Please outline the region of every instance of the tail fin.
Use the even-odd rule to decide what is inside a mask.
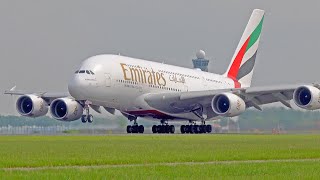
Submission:
[[[229,66],[227,72],[223,75],[232,79],[235,83],[235,88],[244,87],[250,87],[253,73],[256,56],[259,42],[260,38],[261,31],[264,18],[264,11],[259,9],[255,9],[252,14],[247,25],[233,56],[232,61]]]

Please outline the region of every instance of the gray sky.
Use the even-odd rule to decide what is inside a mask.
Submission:
[[[192,67],[191,61],[198,49],[204,49],[210,61],[209,72],[223,73],[228,65],[251,13],[254,8],[260,8],[266,11],[253,82],[253,86],[258,86],[285,83],[320,82],[319,78],[320,24],[320,16],[318,12],[320,5],[320,0],[293,1],[289,0],[271,0],[267,1],[249,0],[234,1],[230,0],[221,1],[207,0],[188,1],[184,0],[163,0],[159,1],[143,0],[110,0],[106,1],[90,0],[57,0],[53,1],[39,0],[26,1],[12,0],[1,0],[0,5],[0,55],[1,69],[0,74],[1,92],[15,85],[20,89],[27,90],[67,91],[67,82],[82,60],[94,55],[106,53],[112,53],[141,58],[188,67]],[[10,114],[14,112],[14,105],[13,98],[0,94],[0,114]]]

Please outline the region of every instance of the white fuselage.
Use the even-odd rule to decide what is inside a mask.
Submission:
[[[171,92],[176,92],[197,91],[223,89],[236,87],[234,81],[221,75],[205,72],[195,69],[191,69],[138,59],[116,55],[98,55],[85,60],[81,65],[79,72],[75,73],[68,86],[69,92],[76,100],[89,100],[93,105],[114,108],[124,113],[132,114],[136,116],[148,116],[156,118],[165,118],[162,113],[148,106],[141,98],[145,95],[150,93]],[[187,116],[186,114],[183,115],[171,114],[170,117],[183,118]],[[158,117],[159,113],[163,116]]]

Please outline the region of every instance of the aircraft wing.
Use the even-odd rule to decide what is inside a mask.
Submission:
[[[208,118],[212,118],[218,116],[212,110],[211,106],[211,102],[214,96],[223,93],[227,92],[235,94],[242,98],[246,104],[246,108],[253,107],[259,110],[262,110],[260,106],[266,104],[276,102],[280,102],[291,109],[290,101],[293,97],[294,90],[302,85],[285,85],[283,86],[255,87],[243,88],[223,89],[219,90],[197,91],[192,92],[170,93],[165,93],[149,94],[144,98],[147,103],[152,107],[161,111],[169,113],[182,113],[191,112],[200,108],[207,111]],[[319,86],[317,85],[309,85],[312,86]]]
[[[19,96],[31,94],[36,95],[42,98],[49,104],[55,99],[65,97],[70,97],[70,94],[67,92],[37,92],[27,91],[19,90],[15,90],[15,88],[10,89],[12,90],[7,90],[3,93],[5,94],[12,95],[17,95]]]

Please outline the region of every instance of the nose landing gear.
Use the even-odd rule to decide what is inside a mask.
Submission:
[[[87,105],[86,104],[84,108],[85,110],[85,114],[81,116],[81,119],[82,123],[87,123],[85,122],[92,123],[93,121],[93,116],[94,115],[90,114],[89,110],[89,106]]]
[[[93,117],[90,113],[89,115],[82,115],[81,119],[82,123],[87,123],[85,122],[92,123],[93,121]]]

